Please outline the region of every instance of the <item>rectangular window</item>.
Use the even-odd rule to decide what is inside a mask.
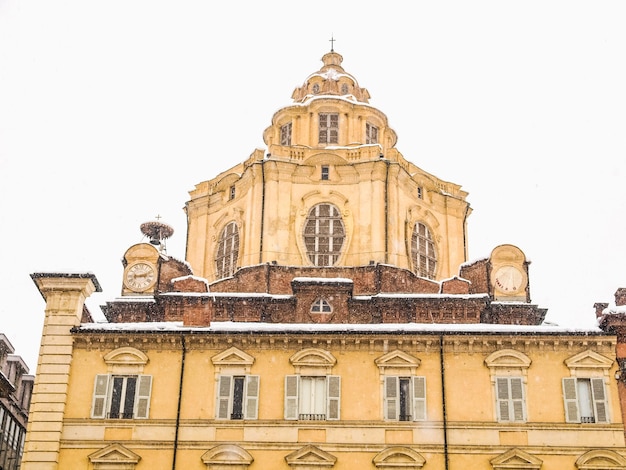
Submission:
[[[417,190],[417,195],[418,199],[423,199],[423,189],[422,187],[418,187]]]
[[[236,420],[245,419],[258,419],[259,375],[254,375],[232,376],[220,375],[217,384],[217,389],[216,418]]]
[[[311,377],[293,375],[285,377],[285,419],[290,420],[338,420],[340,416],[340,400],[341,378],[337,376],[319,376]]]
[[[377,144],[378,142],[378,128],[368,123],[366,123],[366,144]]]
[[[408,377],[386,376],[384,383],[384,416],[386,420],[399,421],[417,421],[426,419],[426,394],[425,377]]]
[[[329,166],[328,166],[325,165],[321,167],[321,180],[329,180]]]
[[[143,418],[148,418],[152,380],[152,376],[145,375],[122,376],[102,374],[96,376],[95,381],[91,417],[96,418],[124,419]]]
[[[521,377],[498,377],[495,384],[496,390],[496,394],[498,421],[505,422],[526,422],[525,402],[523,382]]]
[[[338,119],[339,115],[336,113],[320,113],[319,116],[319,144],[327,144],[338,143],[338,138],[339,128]]]
[[[280,142],[282,146],[287,146],[291,145],[292,125],[292,123],[289,123],[282,126],[281,125],[280,134]]]
[[[232,200],[235,198],[236,193],[236,189],[234,185],[230,187],[229,195],[229,199]]]
[[[563,378],[563,391],[566,421],[572,423],[609,423],[607,399],[604,382],[603,378]]]

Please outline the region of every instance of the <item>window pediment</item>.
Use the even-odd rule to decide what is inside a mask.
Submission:
[[[578,458],[575,464],[578,469],[583,470],[612,469],[622,469],[626,467],[626,459],[620,455],[613,451],[600,449],[589,451]]]
[[[569,368],[572,376],[576,376],[580,373],[588,375],[595,372],[596,376],[602,374],[608,376],[609,370],[615,361],[599,354],[592,350],[586,350],[569,358],[564,361],[565,365]]]
[[[490,460],[490,462],[494,470],[525,469],[539,470],[544,462],[540,459],[520,449],[514,448]]]
[[[114,350],[108,353],[104,356],[104,360],[108,366],[110,372],[118,374],[139,374],[143,372],[144,366],[148,363],[149,359],[147,355],[140,350],[130,347],[123,347]]]
[[[374,360],[377,366],[378,366],[381,374],[400,375],[404,374],[411,375],[415,375],[417,368],[421,365],[421,360],[409,354],[399,350],[394,350]]]
[[[321,349],[309,348],[297,352],[290,357],[290,362],[294,367],[297,374],[328,375],[332,372],[332,367],[337,363],[336,358],[329,352]]]
[[[331,454],[312,445],[308,445],[287,455],[285,459],[290,467],[294,467],[303,470],[319,469],[321,467],[331,467],[335,465],[337,458]]]
[[[527,355],[519,351],[511,349],[502,349],[490,354],[484,361],[486,366],[490,369],[492,376],[499,375],[508,375],[517,374],[523,377],[527,377],[527,370],[530,366],[532,361]]]
[[[233,470],[238,469],[245,469],[254,461],[253,457],[244,449],[236,445],[228,444],[219,445],[211,449],[202,455],[201,459],[208,469],[215,469],[232,468]]]
[[[385,450],[376,455],[373,459],[374,465],[378,468],[386,469],[397,468],[402,468],[421,469],[426,462],[424,457],[413,449],[406,447],[393,447]]]
[[[120,444],[116,443],[110,445],[91,454],[88,457],[90,461],[93,465],[95,470],[114,470],[116,469],[123,470],[135,468],[141,457]]]
[[[232,347],[212,357],[211,360],[215,367],[217,373],[225,373],[229,371],[242,374],[250,374],[250,369],[255,360],[255,358],[241,350],[235,347]]]

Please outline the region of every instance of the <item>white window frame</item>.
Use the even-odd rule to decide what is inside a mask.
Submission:
[[[315,266],[332,266],[336,264],[342,254],[343,248],[346,242],[346,230],[340,210],[334,204],[328,203],[320,203],[313,206],[309,211],[306,218],[303,229],[303,234],[304,244],[309,261]],[[321,210],[323,206],[328,206],[328,215],[321,215]],[[327,246],[321,241],[327,241]]]
[[[340,420],[341,388],[341,377],[336,375],[316,376],[287,375],[285,378],[285,404],[284,408],[285,412],[284,416],[285,420]],[[324,398],[325,406],[325,410],[315,410],[315,413],[310,413],[311,410],[301,410],[302,399],[301,395],[302,391],[302,383],[306,380],[324,380],[326,394]],[[317,411],[324,411],[324,413],[317,413]],[[310,411],[307,413],[302,411]]]
[[[611,415],[609,389],[610,370],[616,361],[589,349],[568,358],[564,361],[570,372],[570,377],[562,378],[562,385],[565,421],[569,423],[604,424],[611,422]],[[590,402],[588,407],[593,416],[581,417],[581,402],[583,398],[580,394],[579,387],[589,384],[589,396]]]
[[[97,374],[94,381],[94,389],[92,401],[91,418],[96,419],[147,419],[149,414],[152,384],[152,376],[140,374],[136,375],[123,374]],[[128,378],[136,378],[136,387],[133,399],[133,411],[131,417],[120,416],[111,418],[110,413],[111,403],[113,395],[113,386],[115,378],[122,378],[124,381],[123,395],[126,396],[126,386]]]
[[[563,392],[566,422],[570,423],[601,424],[609,423],[609,407],[604,379],[600,377],[568,377],[562,379]],[[584,407],[582,402],[585,398],[581,395],[580,391],[582,387],[586,387],[587,383],[589,387],[589,395],[590,403]],[[593,416],[581,416],[581,410],[588,407]]]
[[[388,421],[425,421],[427,417],[426,392],[426,377],[422,376],[413,376],[407,377],[386,375],[384,378],[384,419]],[[404,413],[402,414],[402,406],[400,396],[400,385],[403,380],[408,380],[410,384],[408,396],[406,399]],[[408,417],[410,419],[402,419]]]
[[[259,393],[260,377],[257,375],[219,375],[216,384],[216,405],[215,412],[217,420],[237,420],[241,419],[248,420],[254,420],[258,419],[258,411]],[[236,378],[243,378],[243,382],[241,418],[237,417],[233,417],[235,401],[235,384]]]

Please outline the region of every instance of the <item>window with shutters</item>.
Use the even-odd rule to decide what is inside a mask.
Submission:
[[[526,422],[524,384],[522,377],[497,377],[495,382],[496,392],[496,405],[498,416],[498,421],[503,422]]]
[[[297,352],[289,359],[297,374],[285,376],[284,414],[285,420],[340,420],[341,385],[341,377],[332,374],[332,369],[336,363],[336,359],[329,351],[315,348],[309,348]]]
[[[409,377],[385,376],[384,383],[384,399],[385,419],[392,421],[421,421],[426,420],[426,377]]]
[[[323,203],[313,206],[308,214],[304,227],[304,239],[307,255],[311,263],[316,266],[332,266],[338,261],[345,239],[345,229],[339,209],[331,204]]]
[[[562,385],[565,419],[567,423],[610,423],[610,414],[607,384],[609,379],[609,373],[614,361],[592,350],[586,350],[565,360],[565,364],[570,370],[570,377],[562,378]]]
[[[419,222],[414,225],[411,241],[411,256],[414,272],[419,276],[434,279],[436,274],[437,259],[434,240],[429,229],[425,224]]]
[[[339,113],[319,113],[319,144],[334,144],[338,143],[339,123]]]
[[[421,363],[421,360],[401,350],[393,350],[376,359],[375,362],[379,369],[382,388],[382,395],[383,419],[390,421],[423,421],[427,419],[426,393],[426,377],[417,376],[417,370]]]
[[[106,374],[99,374],[95,376],[91,413],[91,418],[102,419],[147,419],[149,415],[152,384],[152,376],[143,374],[143,370],[148,361],[148,356],[139,350],[131,347],[122,347],[109,352],[103,358],[110,372]]]
[[[252,420],[258,418],[259,376],[255,375],[232,376],[226,375],[219,375],[217,382],[217,389],[216,418],[235,420],[248,419]]]
[[[498,422],[527,422],[526,395],[527,371],[531,364],[530,358],[520,351],[509,349],[501,349],[489,355],[485,360],[485,364],[490,370],[494,393],[495,403],[495,414]]]
[[[215,259],[216,267],[216,275],[218,279],[232,276],[236,270],[239,250],[239,232],[237,224],[234,221],[227,224],[222,231],[220,235]]]
[[[340,376],[308,376],[290,375],[285,377],[285,419],[292,420],[338,420],[340,416],[340,402],[341,380]]]
[[[120,419],[143,419],[148,418],[152,383],[152,375],[137,375],[123,376],[108,374],[98,374],[95,379],[91,418]]]
[[[291,122],[280,127],[280,141],[282,146],[290,146],[291,144],[292,128],[292,124]]]
[[[608,407],[604,382],[604,378],[563,378],[563,391],[566,421],[570,423],[608,423]]]

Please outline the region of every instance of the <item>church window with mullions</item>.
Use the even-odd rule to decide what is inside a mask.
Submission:
[[[316,266],[333,266],[339,258],[345,239],[345,230],[341,215],[338,208],[331,204],[322,203],[315,206],[310,210],[304,226],[304,239],[307,255],[311,263]]]

